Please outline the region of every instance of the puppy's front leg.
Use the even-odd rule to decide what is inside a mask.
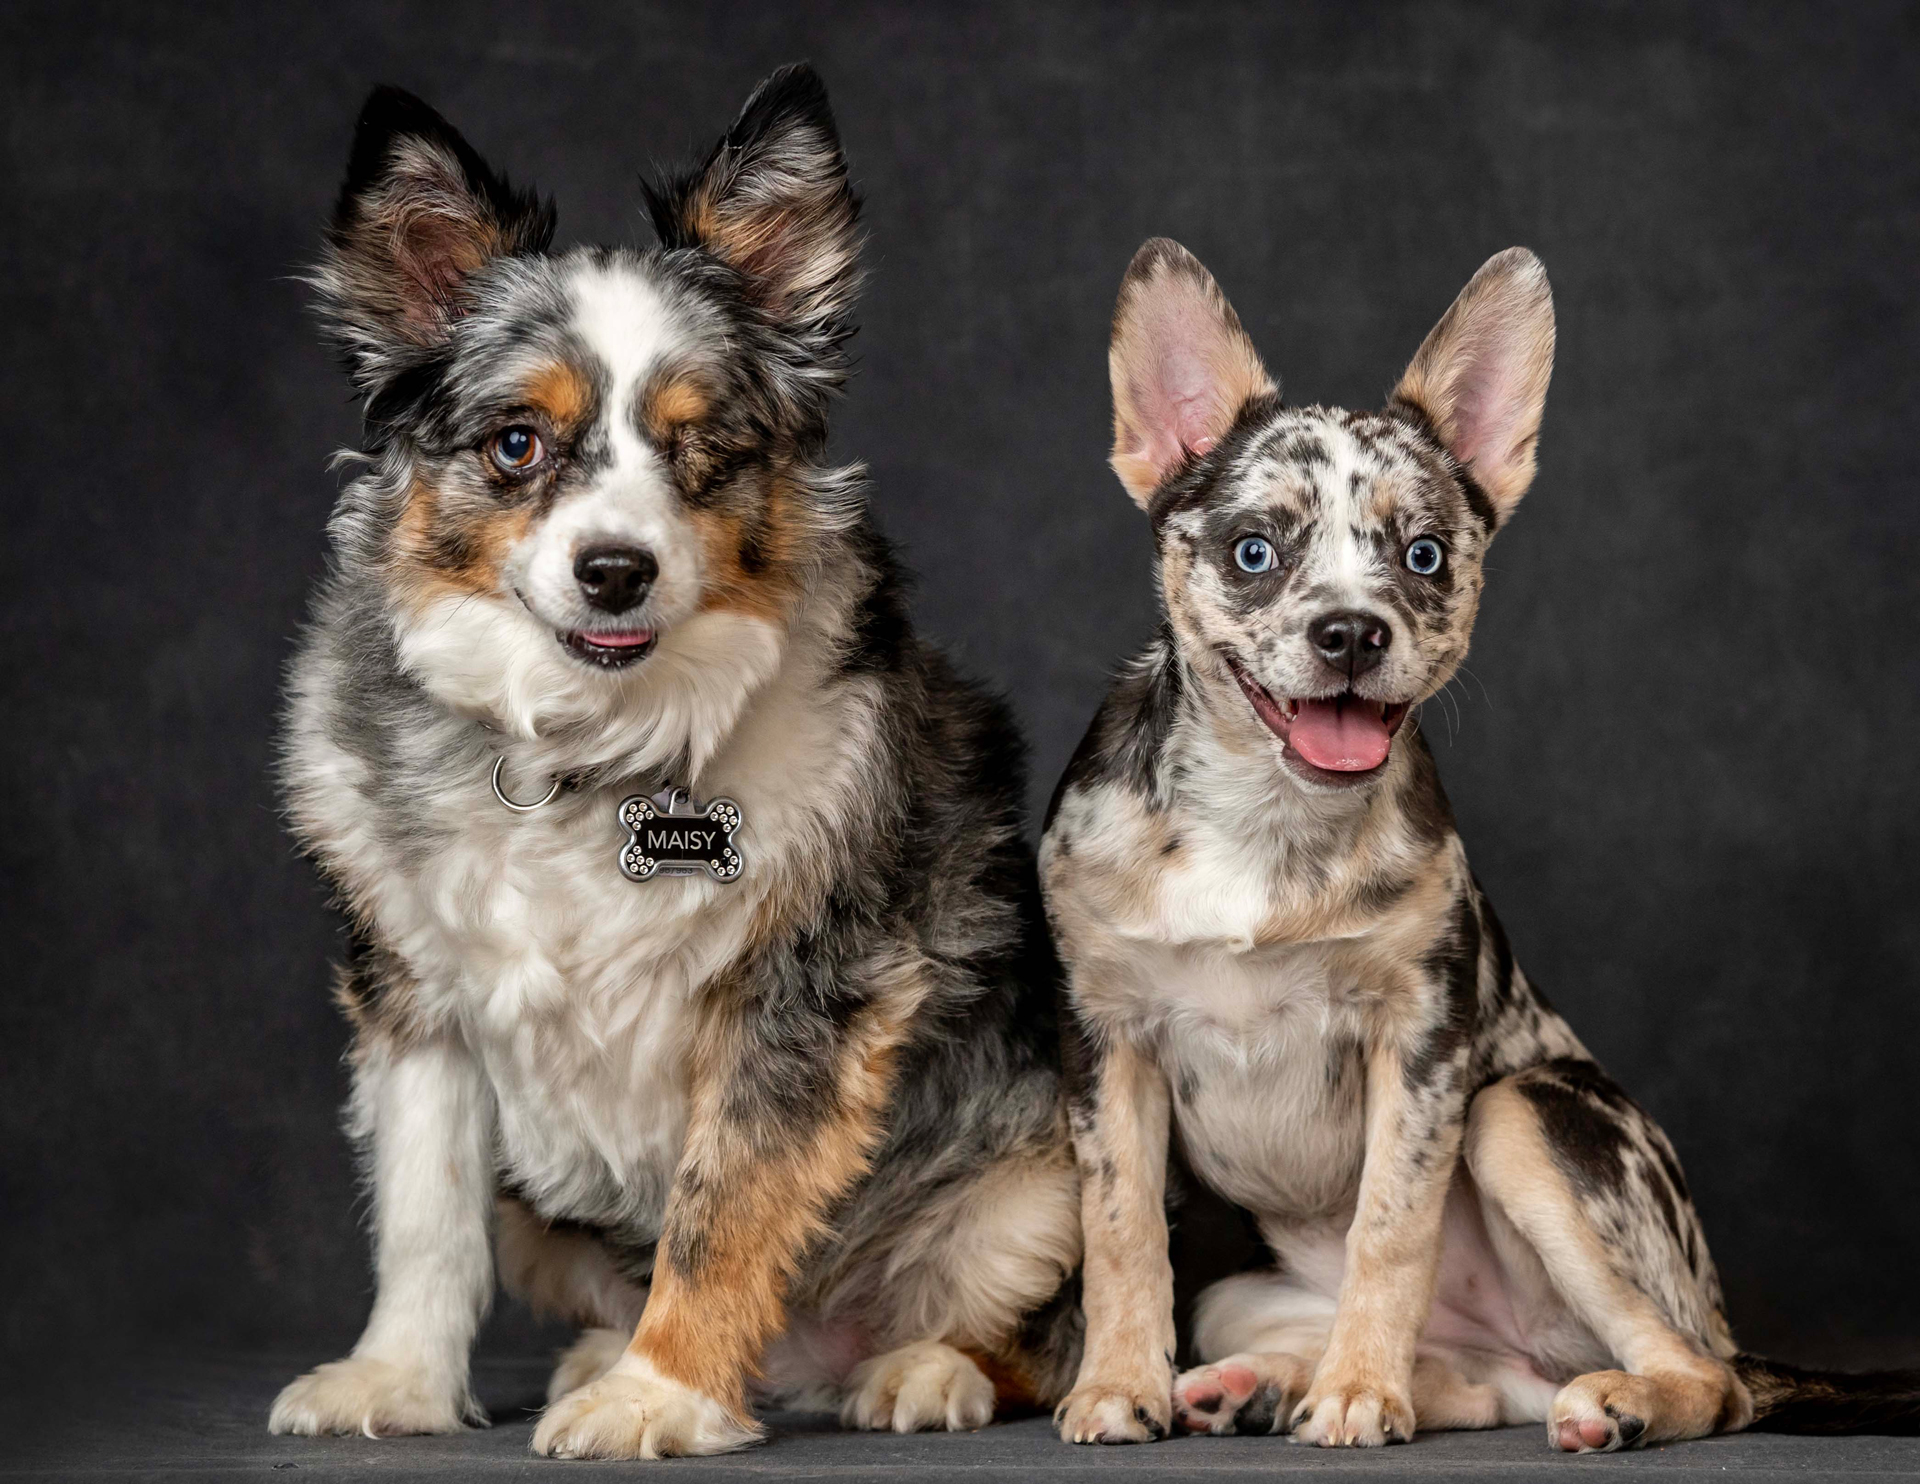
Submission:
[[[1461,1143],[1465,1046],[1445,1057],[1407,1056],[1394,1044],[1374,1046],[1367,1063],[1366,1147],[1356,1214],[1347,1235],[1345,1269],[1328,1346],[1294,1418],[1294,1440],[1326,1446],[1371,1446],[1412,1439],[1416,1423],[1411,1396],[1415,1345],[1431,1307],[1439,1258],[1444,1204]]]
[[[493,1287],[490,1225],[494,1199],[491,1101],[480,1069],[465,1049],[446,1040],[406,1046],[378,1043],[365,1048],[356,1072],[350,1122],[366,1142],[372,1189],[377,1294],[369,1321],[350,1357],[321,1366],[286,1386],[273,1405],[269,1427],[276,1433],[386,1435],[452,1432],[487,1419],[469,1391],[469,1348]]]
[[[1159,1068],[1125,1039],[1097,1040],[1080,1027],[1070,1007],[1063,1007],[1073,1134],[1080,1173],[1084,1236],[1083,1303],[1087,1323],[1085,1352],[1074,1389],[1055,1412],[1062,1438],[1071,1442],[1153,1442],[1165,1436],[1171,1421],[1172,1365],[1175,1344],[1172,1280],[1164,1203],[1170,1116],[1169,1090]]]
[[[783,1324],[786,1287],[806,1247],[825,1231],[824,1212],[865,1172],[890,1093],[900,1017],[876,1005],[856,1012],[843,1024],[822,1008],[786,1001],[720,1009],[697,1037],[687,1141],[669,1199],[649,1297],[633,1339],[608,1374],[554,1402],[534,1432],[533,1451],[550,1456],[610,1459],[712,1454],[745,1446],[761,1436],[747,1409],[744,1379]]]

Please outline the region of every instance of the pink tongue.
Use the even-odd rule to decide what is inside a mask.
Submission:
[[[1330,771],[1366,771],[1379,766],[1387,757],[1391,741],[1380,705],[1348,695],[1336,699],[1302,700],[1288,733],[1288,745],[1309,764]]]
[[[633,647],[649,642],[653,636],[651,629],[625,633],[583,633],[582,637],[587,643],[602,647]]]

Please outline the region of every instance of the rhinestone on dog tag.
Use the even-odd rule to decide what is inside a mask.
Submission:
[[[618,858],[622,872],[633,881],[647,881],[659,876],[685,876],[704,871],[717,882],[738,880],[744,863],[731,838],[743,822],[740,809],[731,799],[717,798],[703,806],[691,805],[686,790],[677,788],[652,797],[634,795],[621,802],[618,819],[630,835]]]

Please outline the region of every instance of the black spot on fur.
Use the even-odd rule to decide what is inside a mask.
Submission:
[[[1234,1417],[1234,1432],[1249,1435],[1270,1435],[1278,1431],[1280,1406],[1286,1399],[1277,1386],[1265,1382],[1257,1388]]]
[[[906,583],[887,543],[875,532],[868,537],[868,556],[878,576],[859,603],[854,616],[850,639],[843,649],[840,662],[842,673],[849,675],[893,671],[901,666],[911,632],[906,596]]]
[[[1085,783],[1117,781],[1151,798],[1158,783],[1161,754],[1176,719],[1187,682],[1184,662],[1180,659],[1170,629],[1164,628],[1147,653],[1118,679],[1081,743],[1055,791],[1046,816],[1045,827],[1050,829],[1066,790]]]
[[[1622,1115],[1632,1104],[1593,1062],[1561,1057],[1544,1064],[1517,1080],[1516,1086],[1534,1107],[1555,1160],[1580,1190],[1589,1194],[1622,1190],[1633,1145]]]

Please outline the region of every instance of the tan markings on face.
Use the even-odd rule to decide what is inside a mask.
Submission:
[[[476,508],[471,513],[456,511],[440,489],[425,479],[415,478],[392,540],[393,586],[402,603],[417,613],[440,596],[490,596],[501,592],[501,572],[508,555],[527,534],[535,514],[530,506]]]
[[[705,612],[734,612],[774,622],[783,622],[800,589],[796,569],[800,553],[797,526],[799,492],[778,470],[766,480],[765,493],[758,501],[748,500],[743,510],[732,503],[690,509],[687,516],[697,530],[704,550],[706,575],[701,607]]]
[[[1184,541],[1172,540],[1162,546],[1162,587],[1170,619],[1177,631],[1204,646],[1207,636],[1207,627],[1203,620],[1204,597],[1195,589],[1193,552]]]
[[[1408,501],[1418,487],[1418,476],[1405,468],[1391,468],[1372,477],[1370,493],[1366,505],[1367,516],[1377,526],[1387,526],[1398,510]]]
[[[703,419],[711,408],[712,399],[705,385],[697,378],[684,373],[658,375],[650,381],[641,396],[640,411],[643,425],[656,443],[664,448],[671,446],[681,431]]]
[[[576,433],[592,414],[594,397],[591,381],[579,368],[565,361],[554,361],[541,367],[530,376],[524,386],[523,398],[526,405],[544,415],[554,430],[562,434]]]

